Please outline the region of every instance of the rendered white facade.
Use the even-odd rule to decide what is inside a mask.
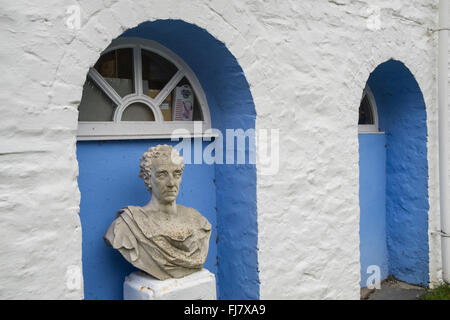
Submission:
[[[110,42],[124,31],[142,22],[160,19],[180,19],[199,26],[224,43],[240,64],[249,83],[257,114],[256,129],[280,129],[280,162],[276,175],[258,175],[257,188],[260,297],[264,299],[360,299],[358,171],[358,105],[369,74],[380,64],[392,58],[403,62],[417,80],[426,104],[428,138],[430,279],[432,284],[441,280],[440,236],[431,232],[439,230],[438,148],[437,127],[437,36],[438,10],[437,1],[354,1],[346,0],[314,1],[176,1],[136,0],[48,1],[42,4],[30,1],[2,2],[0,63],[2,67],[2,88],[0,92],[0,206],[1,210],[0,299],[83,299],[81,252],[82,229],[78,215],[80,198],[77,182],[78,169],[76,155],[77,110],[87,72]]]

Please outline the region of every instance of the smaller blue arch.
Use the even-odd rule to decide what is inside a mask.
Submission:
[[[429,209],[428,180],[426,107],[421,90],[412,73],[402,62],[392,59],[379,65],[371,74],[368,80],[368,84],[372,90],[378,109],[380,131],[384,131],[386,135],[386,227],[389,268],[389,273],[393,275],[398,279],[413,284],[428,285],[429,277],[428,213]]]

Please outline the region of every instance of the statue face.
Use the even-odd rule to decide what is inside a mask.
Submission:
[[[156,197],[161,203],[169,203],[174,202],[178,194],[181,181],[182,171],[182,166],[171,163],[158,163],[156,160],[152,167],[152,174],[150,179],[150,183],[152,190],[152,197]]]

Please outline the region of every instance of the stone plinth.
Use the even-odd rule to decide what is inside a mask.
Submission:
[[[133,272],[125,278],[123,289],[124,291],[124,300],[216,300],[216,284],[214,274],[205,269],[202,270],[182,278],[176,279],[159,280],[143,272],[139,271]]]

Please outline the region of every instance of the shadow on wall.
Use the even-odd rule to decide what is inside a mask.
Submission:
[[[388,258],[388,273],[393,275],[398,279],[412,284],[427,285],[429,281],[428,230],[428,174],[427,151],[427,132],[425,103],[420,89],[414,77],[406,66],[401,61],[390,60],[379,65],[371,74],[368,80],[368,84],[374,95],[378,109],[380,131],[384,131],[386,140],[386,218],[385,229]]]
[[[143,182],[137,177],[140,156],[148,147],[161,143],[174,144],[167,140],[156,140],[92,142],[77,142],[77,156],[79,163],[79,185],[81,193],[80,215],[83,229],[83,267],[85,299],[122,299],[122,285],[125,276],[133,270],[118,253],[103,243],[102,235],[113,219],[117,210],[126,205],[143,205],[149,200]],[[209,219],[213,226],[209,253],[205,267],[216,274],[219,299],[259,299],[259,285],[257,257],[256,165],[198,165],[186,165],[178,203],[196,208]],[[156,41],[173,51],[187,63],[199,79],[207,98],[211,113],[212,127],[221,130],[225,137],[225,129],[247,129],[255,127],[255,108],[247,81],[237,61],[224,45],[203,29],[179,20],[159,20],[152,22],[146,22],[125,32],[121,37],[140,37]]]

